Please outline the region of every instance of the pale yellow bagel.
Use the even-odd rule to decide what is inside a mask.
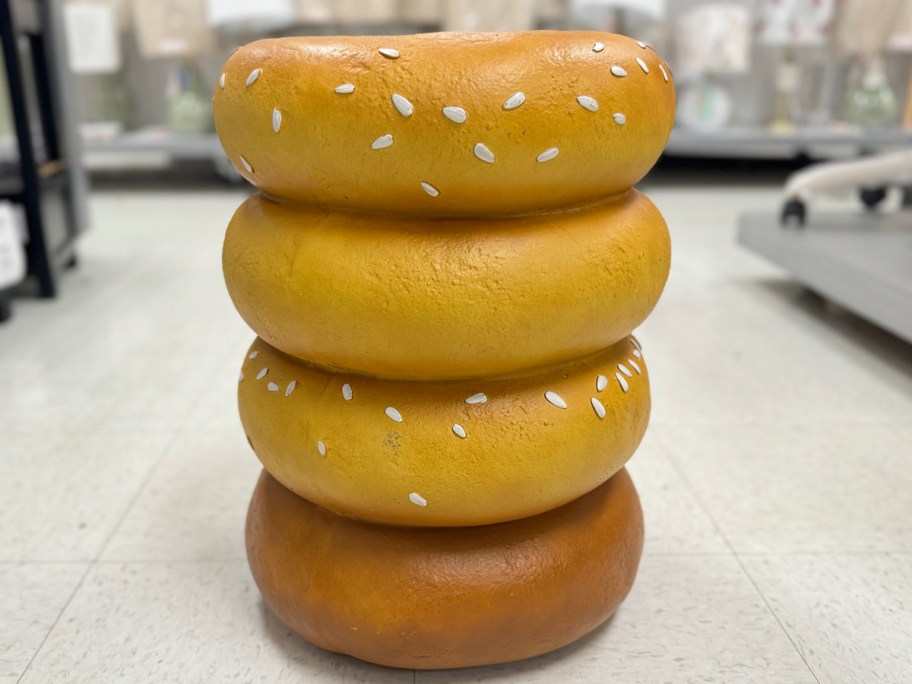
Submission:
[[[395,36],[289,38],[259,41],[238,49],[228,60],[214,92],[215,125],[227,155],[245,178],[274,197],[374,211],[431,215],[480,215],[522,213],[587,202],[628,189],[638,182],[656,161],[671,131],[676,100],[668,68],[650,47],[628,38],[604,32],[545,32],[466,34],[453,33]]]
[[[292,208],[255,196],[242,205],[230,223],[224,244],[223,265],[229,293],[242,316],[258,335],[282,351],[325,367],[407,379],[446,379],[504,375],[553,365],[591,354],[620,340],[643,321],[658,301],[668,274],[671,247],[663,218],[644,194],[630,190],[626,195],[579,210],[506,219],[407,220],[340,212],[318,208]]]
[[[516,660],[550,651],[581,637],[608,618],[628,593],[635,577],[643,543],[643,520],[637,493],[627,473],[623,470],[598,489],[556,510],[510,523],[471,528],[430,529],[381,526],[342,518],[297,497],[264,472],[251,500],[245,533],[250,568],[267,604],[289,628],[320,647],[388,666],[423,669],[464,667]]]
[[[621,468],[634,452],[646,428],[650,405],[648,380],[641,353],[633,337],[602,352],[541,373],[517,377],[442,383],[381,380],[365,376],[332,373],[280,353],[259,339],[254,342],[243,365],[239,387],[239,414],[251,445],[266,469],[287,487],[316,504],[346,515],[393,524],[433,526],[483,525],[532,515],[557,507],[592,490]]]

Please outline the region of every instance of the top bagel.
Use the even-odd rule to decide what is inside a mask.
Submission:
[[[316,37],[261,40],[240,48],[228,59],[214,92],[215,124],[226,153],[243,177],[276,199],[412,215],[457,216],[522,214],[588,202],[624,191],[638,182],[655,163],[671,131],[676,100],[669,69],[649,46],[626,37],[598,32],[541,31],[522,33],[445,33],[408,36]]]

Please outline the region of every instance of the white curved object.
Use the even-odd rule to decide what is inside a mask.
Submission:
[[[789,199],[806,200],[816,194],[840,193],[862,187],[889,185],[900,185],[912,183],[912,149],[849,161],[827,162],[814,165],[793,174],[788,179],[785,186],[785,194]]]

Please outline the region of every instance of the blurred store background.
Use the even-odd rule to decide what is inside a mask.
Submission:
[[[6,74],[19,73],[35,150],[21,159],[34,156],[44,196],[56,193],[66,201],[46,208],[47,220],[69,223],[47,239],[58,263],[72,263],[73,256],[63,244],[86,226],[84,172],[100,178],[138,171],[161,171],[188,165],[239,184],[242,180],[223,156],[212,126],[210,93],[220,65],[235,46],[263,36],[384,33],[463,30],[596,29],[636,36],[653,44],[674,68],[679,98],[677,124],[665,157],[803,160],[841,159],[893,149],[908,142],[912,125],[912,3],[896,0],[781,0],[708,2],[700,0],[344,0],[151,0],[16,0],[5,4],[18,45],[17,64],[6,64]],[[0,153],[5,169],[14,168],[17,157],[16,118],[7,88],[0,89]],[[12,220],[22,224],[23,210],[14,208]],[[30,268],[44,270],[31,255]],[[46,283],[40,290],[47,295],[54,287]]]
[[[0,682],[478,682],[912,682],[912,21],[911,0],[0,0],[0,636]],[[227,161],[212,127],[211,94],[223,62],[236,46],[265,36],[519,30],[600,29],[648,41],[672,68],[678,99],[677,122],[662,160],[639,185],[664,213],[673,239],[672,269],[663,299],[638,333],[650,366],[651,429],[631,465],[646,513],[646,545],[638,583],[616,618],[578,647],[494,670],[427,674],[383,670],[313,649],[283,628],[258,601],[243,555],[244,514],[259,464],[247,445],[236,410],[237,368],[253,335],[234,311],[222,281],[220,251],[226,225],[246,194],[254,191]]]
[[[42,200],[27,212],[15,204],[0,210],[7,222],[52,235],[29,240],[30,250],[51,251],[53,264],[42,266],[40,255],[28,254],[28,266],[44,295],[52,294],[54,271],[76,259],[69,239],[88,225],[84,201],[88,176],[104,181],[143,171],[158,179],[178,168],[240,184],[241,179],[225,158],[212,128],[210,93],[220,65],[235,46],[261,37],[285,35],[378,34],[463,30],[596,29],[627,34],[652,43],[674,68],[678,92],[677,124],[665,158],[798,160],[848,159],[894,149],[909,142],[912,125],[912,3],[901,0],[780,0],[708,2],[701,0],[338,0],[14,0],[3,5],[18,51],[5,69],[24,97],[20,110],[13,108],[8,88],[0,88],[0,156],[3,166],[3,195],[13,197],[18,186],[16,163],[34,161]],[[0,240],[12,274],[21,271],[9,229]],[[15,130],[28,119],[34,149],[20,155]],[[8,273],[0,283],[17,279]]]

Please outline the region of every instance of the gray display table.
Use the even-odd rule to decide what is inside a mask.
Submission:
[[[778,216],[766,213],[750,213],[740,217],[737,242],[784,268],[809,288],[912,343],[912,210],[886,214],[816,214],[811,210],[807,225],[802,228],[782,228]]]

